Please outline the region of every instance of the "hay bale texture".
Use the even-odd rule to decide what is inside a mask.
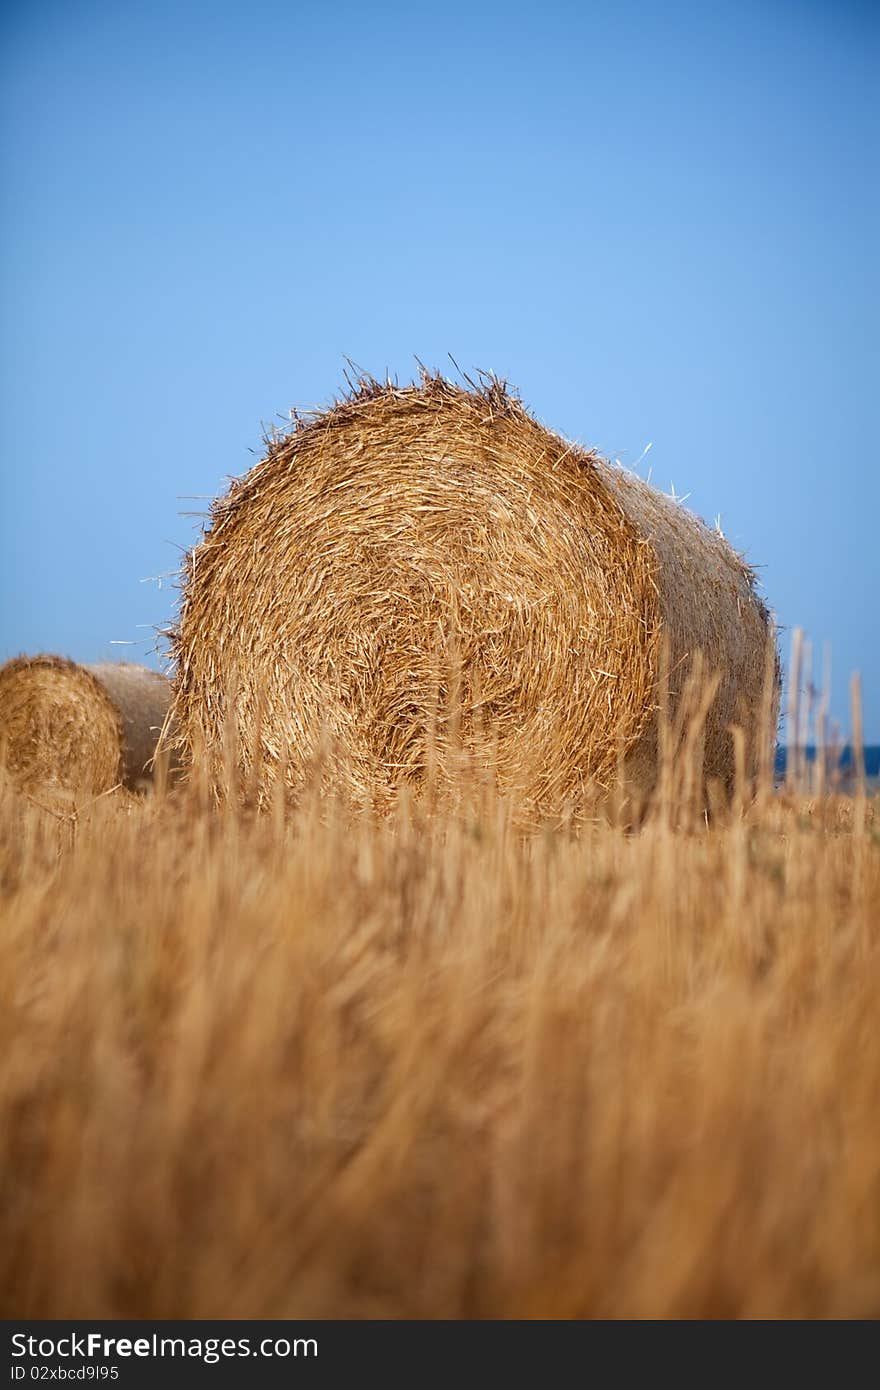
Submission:
[[[746,719],[760,704],[770,623],[749,568],[721,535],[634,475],[544,429],[505,386],[492,379],[460,386],[424,373],[419,384],[404,387],[361,380],[347,398],[268,441],[267,455],[213,507],[209,528],[189,557],[173,644],[177,665],[174,711],[185,755],[205,755],[218,793],[224,786],[224,725],[231,700],[241,744],[241,772],[266,794],[281,765],[291,786],[301,782],[318,750],[338,783],[359,802],[387,806],[399,787],[450,771],[455,747],[492,769],[498,786],[544,813],[616,780],[622,752],[629,778],[648,786],[655,775],[658,687],[663,646],[668,643],[672,707],[697,649],[720,675],[720,687],[705,730],[705,773],[729,782],[734,768],[730,721]]]
[[[4,746],[7,768],[14,782],[25,791],[50,788],[97,794],[120,784],[138,791],[148,786],[152,775],[151,763],[171,699],[171,683],[153,670],[127,663],[108,663],[85,666],[52,654],[17,658],[0,667],[0,742]]]

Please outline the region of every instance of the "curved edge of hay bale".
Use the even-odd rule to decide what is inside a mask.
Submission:
[[[119,719],[121,750],[121,780],[131,789],[139,789],[151,781],[158,742],[171,704],[172,688],[167,678],[160,673],[139,665],[121,662],[92,664],[85,668],[103,690],[115,708]]]
[[[746,772],[754,774],[761,759],[761,740],[775,735],[779,712],[781,673],[776,625],[768,607],[758,591],[757,574],[728,539],[676,499],[655,490],[634,474],[601,460],[604,484],[640,533],[653,558],[652,572],[659,599],[659,626],[654,638],[655,711],[664,697],[662,687],[664,654],[667,661],[668,718],[674,719],[684,699],[698,700],[702,691],[688,691],[689,680],[698,679],[704,687],[715,675],[718,685],[710,706],[705,712],[704,775],[732,785],[734,763],[732,726],[741,728],[745,741]],[[658,758],[658,726],[656,717],[646,720],[642,735],[628,754],[629,776],[645,783]]]

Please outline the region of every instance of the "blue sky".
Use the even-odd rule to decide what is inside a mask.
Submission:
[[[156,661],[154,629],[173,617],[173,573],[198,524],[185,515],[254,463],[262,428],[294,406],[325,404],[341,383],[345,354],[377,374],[411,375],[415,361],[492,369],[516,383],[533,411],[552,427],[634,465],[665,489],[681,493],[756,563],[779,621],[833,647],[834,711],[846,725],[849,671],[863,673],[868,738],[880,742],[880,686],[877,426],[880,6],[855,0],[456,4],[145,3],[32,0],[2,6],[3,327],[0,331],[0,658],[35,649]]]

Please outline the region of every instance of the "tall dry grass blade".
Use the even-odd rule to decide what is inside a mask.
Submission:
[[[867,793],[864,747],[861,681],[857,672],[851,676],[850,689],[852,731],[852,760],[855,782],[855,805],[854,826],[857,837],[861,837],[865,833]]]
[[[828,722],[831,692],[831,679],[830,646],[825,642],[823,649],[821,684],[816,705],[815,720],[815,753],[813,790],[817,798],[824,797],[829,783],[828,754]]]
[[[800,699],[801,665],[803,642],[803,630],[796,627],[792,633],[790,663],[789,668],[787,737],[788,741],[786,761],[786,790],[791,794],[796,794],[801,782],[800,753],[798,745],[800,725]]]
[[[811,642],[804,636],[801,657],[801,667],[803,688],[799,705],[799,726],[796,740],[799,751],[799,767],[798,790],[801,795],[809,795],[812,790],[813,776],[809,758],[810,733],[815,706],[815,690],[813,682],[813,658]]]
[[[753,745],[756,751],[756,799],[759,806],[764,807],[772,794],[774,786],[774,756],[778,730],[780,687],[781,680],[778,647],[774,630],[765,643],[761,696],[756,726],[752,731]]]

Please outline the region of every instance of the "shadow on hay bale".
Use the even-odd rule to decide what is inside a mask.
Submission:
[[[360,804],[386,808],[401,788],[453,782],[464,759],[539,817],[612,786],[622,765],[629,782],[647,792],[656,778],[661,652],[669,653],[669,708],[673,715],[699,650],[719,683],[704,729],[704,775],[730,786],[735,767],[730,723],[748,726],[751,764],[768,647],[775,637],[751,571],[719,533],[633,475],[541,427],[504,385],[491,378],[465,388],[424,373],[419,383],[401,388],[364,379],[338,405],[269,440],[266,457],[213,505],[210,528],[189,556],[173,649],[177,664],[174,712],[183,758],[201,758],[216,795],[223,795],[229,770],[227,712],[231,712],[239,749],[235,771],[265,800],[279,771],[294,790],[311,775],[317,758],[330,782]]]
[[[129,663],[109,663],[85,666],[55,655],[15,658],[0,668],[0,741],[4,749],[7,769],[15,785],[29,792],[44,788],[97,794],[121,784],[133,791],[146,789],[152,781],[152,762],[159,734],[171,702],[171,686],[167,679],[154,671]]]

